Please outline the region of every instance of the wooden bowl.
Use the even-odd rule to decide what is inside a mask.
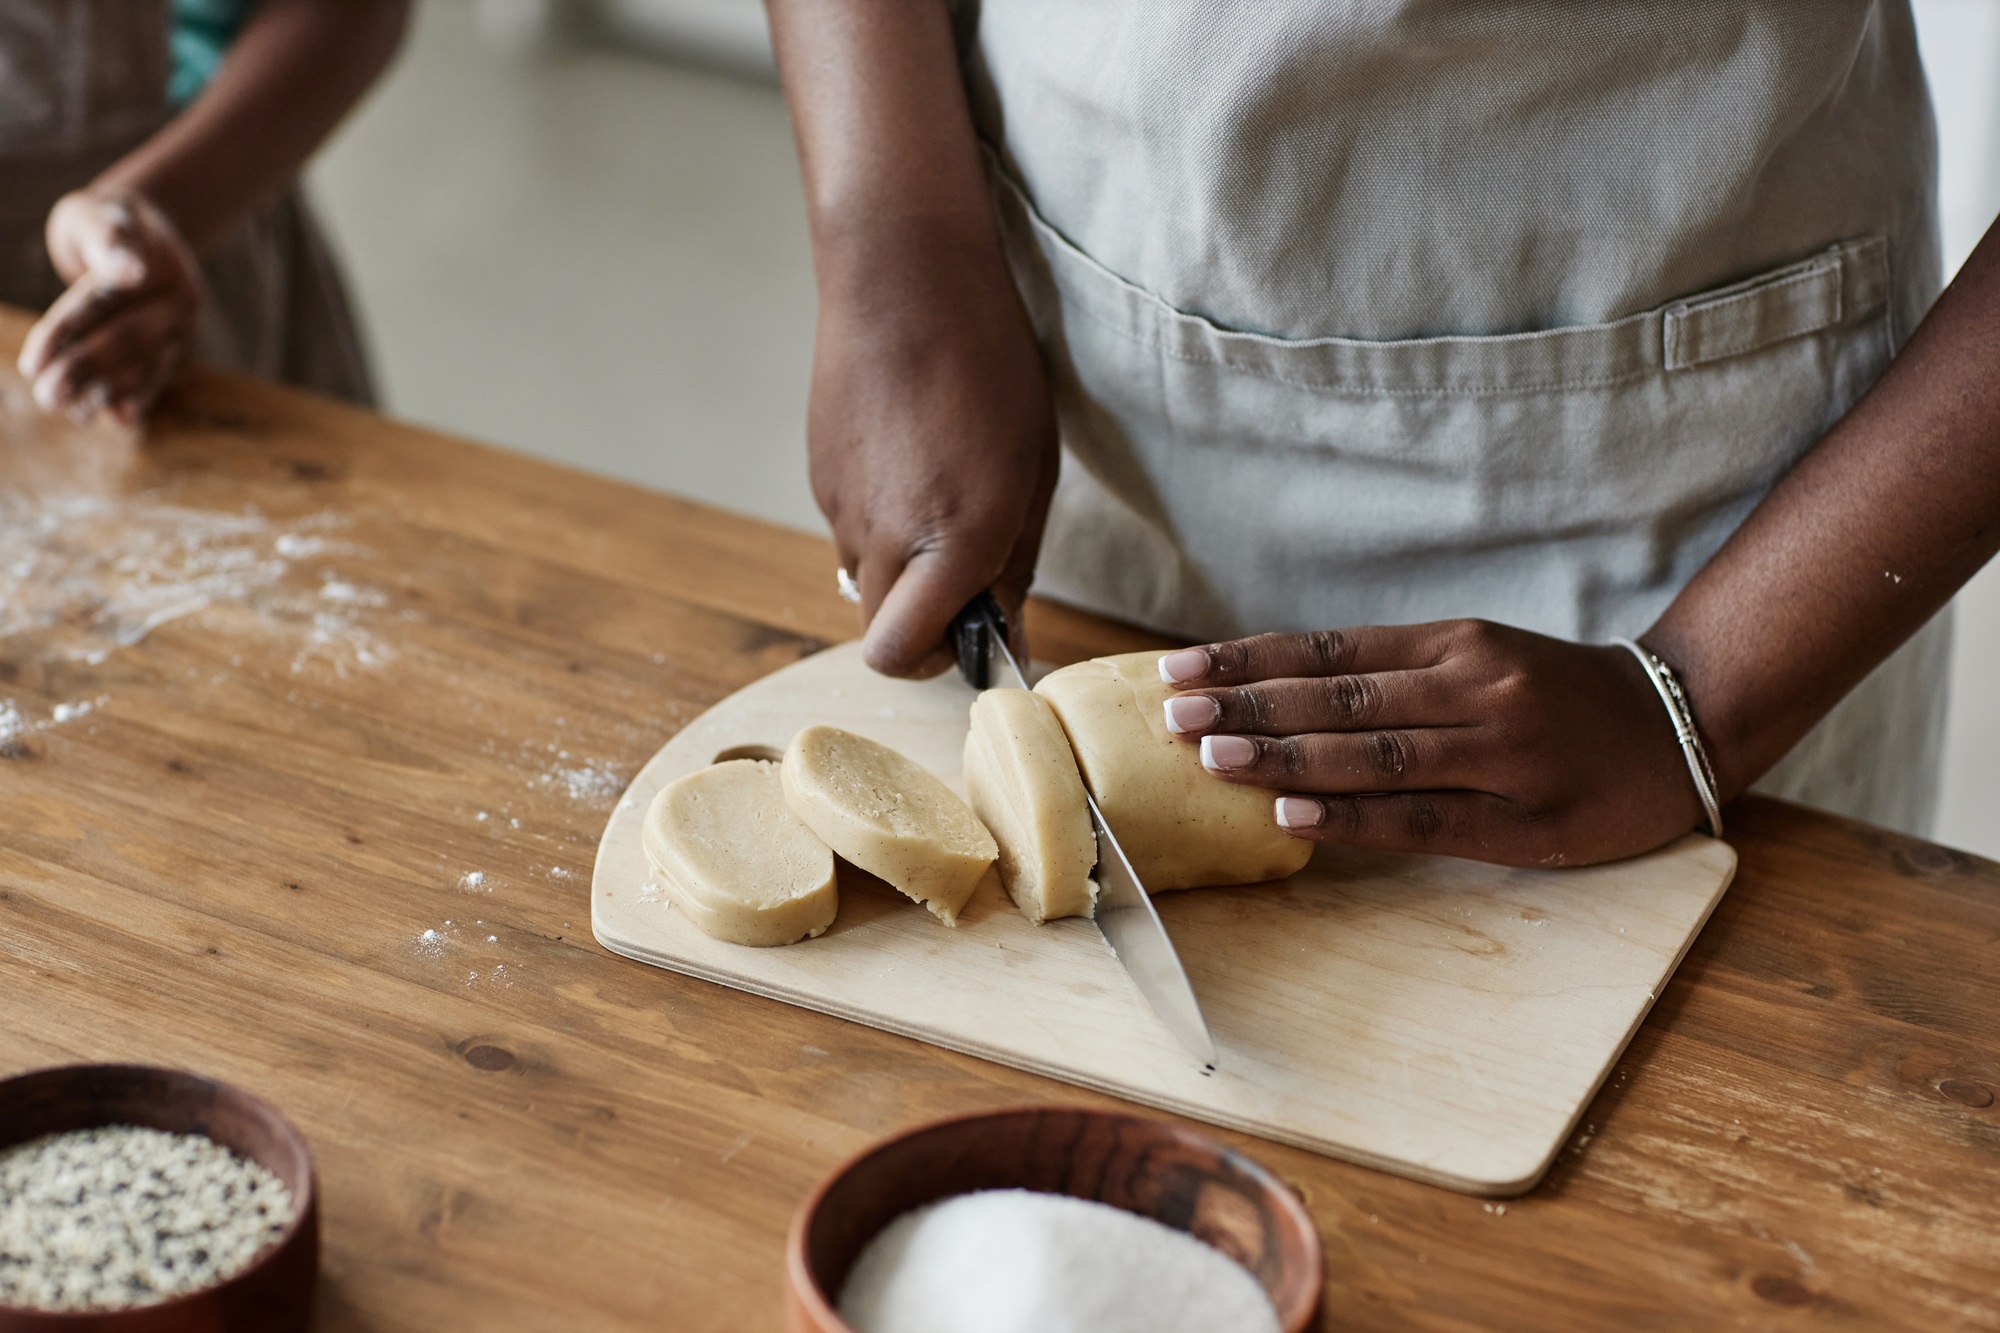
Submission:
[[[1243,1264],[1265,1287],[1285,1333],[1301,1333],[1317,1309],[1322,1280],[1321,1244],[1306,1210],[1291,1191],[1255,1162],[1200,1134],[1139,1115],[1048,1105],[972,1115],[933,1122],[880,1142],[837,1168],[797,1210],[787,1242],[787,1327],[790,1333],[854,1333],[833,1308],[849,1272],[865,1246],[895,1218],[922,1205],[972,1191],[1011,1188],[1062,1194],[1117,1206],[1196,1236]]]
[[[203,1135],[270,1170],[290,1190],[297,1213],[282,1237],[244,1270],[220,1284],[147,1306],[106,1312],[43,1312],[0,1305],[0,1333],[291,1333],[305,1328],[318,1267],[318,1206],[314,1166],[304,1138],[275,1108],[242,1090],[189,1073],[145,1066],[85,1065],[45,1069],[0,1081],[0,1150],[51,1133],[121,1124]]]

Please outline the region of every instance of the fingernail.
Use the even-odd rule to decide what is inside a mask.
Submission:
[[[50,367],[35,379],[31,387],[31,395],[39,407],[48,412],[55,412],[63,405],[60,393],[61,376],[56,367]]]
[[[1214,770],[1232,770],[1246,767],[1254,761],[1257,752],[1255,744],[1242,736],[1205,736],[1201,742],[1200,757],[1204,767]]]
[[[111,250],[106,260],[101,275],[105,284],[115,290],[139,285],[146,277],[146,266],[139,257],[122,248]]]
[[[1280,827],[1291,830],[1309,829],[1317,826],[1324,820],[1324,807],[1320,802],[1309,798],[1288,795],[1277,798],[1275,805],[1275,819]]]
[[[1195,695],[1171,698],[1164,701],[1165,725],[1170,733],[1187,734],[1212,726],[1219,721],[1220,709],[1215,700],[1206,696]]]
[[[1204,649],[1187,649],[1164,655],[1158,660],[1158,668],[1162,679],[1165,683],[1176,684],[1198,679],[1207,673],[1210,658]]]

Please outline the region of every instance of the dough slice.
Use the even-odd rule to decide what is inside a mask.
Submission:
[[[1067,734],[1083,778],[1149,892],[1277,879],[1299,871],[1311,857],[1313,844],[1285,833],[1274,821],[1275,791],[1221,781],[1201,767],[1197,747],[1177,739],[1164,728],[1163,702],[1175,690],[1159,678],[1156,651],[1094,659],[1054,671],[1036,686]]]
[[[792,814],[785,800],[777,763],[742,758],[717,764],[674,781],[653,799],[642,825],[642,845],[672,900],[706,934],[738,945],[781,946],[820,935],[835,919],[838,902],[833,857],[829,848]]]
[[[955,925],[956,915],[998,853],[992,836],[963,801],[932,773],[889,747],[837,728],[818,724],[799,733],[788,748],[780,770],[785,797],[793,813],[839,855],[924,904],[947,925]]]
[[[1053,918],[1092,915],[1098,885],[1089,877],[1098,857],[1084,787],[1067,736],[1046,702],[1028,690],[992,688],[980,694],[971,707],[964,762],[965,781],[972,808],[995,837],[1002,882],[1020,910],[1036,925]]]

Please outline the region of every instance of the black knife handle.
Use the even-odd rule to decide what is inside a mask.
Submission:
[[[950,628],[950,637],[960,670],[966,681],[976,690],[985,690],[990,682],[994,655],[990,635],[995,629],[1004,636],[1009,632],[1005,614],[989,589],[976,595],[954,619]]]

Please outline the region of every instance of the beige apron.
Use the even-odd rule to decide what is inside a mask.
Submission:
[[[86,183],[170,120],[167,0],[5,0],[0,5],[0,300],[39,311],[60,295],[63,285],[49,262],[42,234],[48,211],[61,195]],[[362,347],[339,275],[297,189],[286,193],[201,257],[210,295],[198,332],[197,357],[226,368],[287,382],[366,404],[373,396]]]
[[[1642,632],[1784,472],[1878,377],[1938,290],[1932,120],[1905,0],[1729,0],[1725,3],[1222,3],[1218,0],[987,0],[958,9],[967,79],[1011,259],[1052,369],[1067,457],[1038,578],[1043,594],[1196,637],[1477,615],[1585,642]],[[1926,832],[1935,808],[1949,620],[1941,616],[1854,692],[1763,784],[1766,789],[1900,828]]]

